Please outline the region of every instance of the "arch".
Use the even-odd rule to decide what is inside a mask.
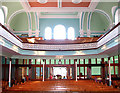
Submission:
[[[52,31],[51,27],[46,27],[45,30],[45,34],[44,38],[48,40],[51,39],[52,39]]]
[[[8,12],[8,8],[6,6],[2,6],[2,9],[4,13],[4,16],[5,20],[6,20]]]
[[[22,10],[19,10],[13,13],[8,19],[7,24],[9,28],[10,26],[11,20],[17,15],[21,13],[24,13],[24,11],[27,15],[28,19],[28,29],[31,30],[32,29],[31,24],[31,15],[28,11],[28,13],[26,13],[24,9],[20,9]]]
[[[80,29],[82,30],[83,29],[84,19],[85,13],[83,11],[81,14],[81,21],[80,19],[81,23],[80,21],[81,24]]]
[[[54,28],[54,34],[53,32],[54,39],[66,39],[66,30],[64,26],[65,25],[56,25]]]
[[[115,17],[116,19],[116,13],[120,13],[118,12],[120,9],[120,7],[115,6],[113,7],[112,8],[112,12],[113,20],[113,24],[115,24],[115,19],[116,21]],[[118,15],[117,14],[117,16],[118,16]],[[119,19],[118,18],[118,20],[119,20]]]
[[[112,21],[109,15],[104,11],[99,9],[96,9],[93,11],[101,14],[105,16],[109,22],[109,27],[112,23]],[[88,15],[87,22],[87,36],[90,36],[91,32],[90,31],[90,27],[91,17],[93,13],[91,11]]]
[[[112,21],[109,15],[104,11],[99,9],[95,9],[94,13],[95,12],[97,12],[103,14],[108,20],[111,26],[112,22]]]
[[[35,21],[36,28],[38,31],[39,28],[38,23],[38,19],[39,21],[38,16],[36,12],[34,13]]]
[[[5,22],[5,16],[3,11],[1,7],[0,9],[0,22],[3,26]]]
[[[90,29],[90,25],[92,14],[92,12],[89,12],[87,18],[87,35],[89,38],[91,33]]]
[[[15,31],[17,31],[17,33],[19,31],[27,31],[28,32],[29,28],[28,30],[28,17],[26,13],[27,12],[23,12],[21,13],[20,13],[14,17],[11,21],[9,25],[9,27]],[[20,33],[22,32],[19,32]],[[15,33],[16,33],[16,32],[15,32]],[[26,33],[26,34],[27,34],[27,33]]]
[[[67,32],[68,34],[68,39],[74,40],[75,36],[74,28],[73,27],[69,27]]]
[[[15,16],[20,13],[25,12],[25,11],[26,10],[23,9],[19,10],[13,13],[8,19],[7,24],[9,25],[14,16]]]

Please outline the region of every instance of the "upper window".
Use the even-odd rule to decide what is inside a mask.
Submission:
[[[74,40],[75,37],[74,32],[74,28],[73,27],[69,27],[68,30],[68,39]]]
[[[45,39],[49,40],[50,39],[52,38],[52,29],[50,27],[46,27],[45,30]]]
[[[66,30],[64,26],[62,25],[57,25],[56,27],[55,25],[54,32],[54,39],[66,39]]]
[[[1,8],[0,11],[0,22],[3,26],[4,24],[4,14]]]

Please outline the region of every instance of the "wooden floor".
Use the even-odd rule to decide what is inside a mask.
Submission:
[[[120,93],[120,89],[110,87],[110,86],[103,85],[99,83],[93,82],[95,81],[87,80],[77,80],[79,81],[71,80],[60,80],[58,81],[43,81],[45,82],[39,81],[32,81],[26,82],[23,84],[14,86],[14,87],[9,88],[1,93],[5,93],[28,93],[32,92],[31,93],[37,92],[35,93],[41,93],[45,92],[44,93],[48,92],[59,93],[82,93],[80,92],[85,93],[92,93],[94,92],[99,93],[97,92],[102,93]]]

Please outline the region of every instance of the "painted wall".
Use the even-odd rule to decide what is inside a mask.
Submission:
[[[106,30],[109,26],[109,22],[105,16],[99,13],[93,12],[91,19],[90,29],[91,28],[90,30],[93,31],[103,31],[103,33],[105,33],[104,28]]]
[[[111,10],[113,6],[118,6],[118,3],[116,2],[99,2],[96,8],[96,9],[100,9],[104,11],[109,15],[113,22],[112,15],[112,11]]]
[[[16,11],[22,9],[23,9],[23,8],[20,2],[2,2],[2,5],[7,7],[8,9],[8,13],[6,21],[7,23],[8,18]]]
[[[26,13],[21,13],[17,15],[11,20],[10,27],[16,31],[28,31],[28,18]]]
[[[75,31],[75,37],[79,36],[80,35],[79,32],[79,19],[77,18],[73,18],[75,19],[71,18],[70,19],[68,18],[41,18],[39,19],[40,25],[39,24],[40,30],[40,36],[44,37],[45,28],[47,27],[51,27],[53,32],[55,26],[58,25],[64,25],[66,29],[66,32],[69,27],[73,27]]]

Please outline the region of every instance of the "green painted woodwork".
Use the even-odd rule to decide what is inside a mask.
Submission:
[[[81,72],[83,76],[84,74],[84,67],[80,67],[80,74]]]
[[[101,66],[93,66],[95,67],[91,67],[91,75],[101,75]],[[79,73],[82,73],[83,76],[84,74],[84,67],[80,67],[80,72],[79,71],[79,67],[77,67],[77,75],[79,75]],[[21,65],[23,64],[23,59],[18,59],[18,64],[22,64]],[[111,66],[111,74],[114,75],[114,66]],[[115,74],[118,75],[118,66],[115,66]],[[2,56],[2,64],[5,64],[5,58],[6,57]],[[31,59],[32,62],[30,63],[34,65],[35,63],[35,59]],[[12,59],[12,64],[15,64],[16,60],[17,59]],[[10,60],[10,58],[7,58],[7,64],[9,64]],[[85,75],[87,75],[87,67],[85,67]],[[54,64],[55,60],[53,59],[51,59],[51,63]],[[29,71],[29,67],[27,67],[27,76],[29,73],[28,74]],[[69,64],[69,59],[66,59],[66,63]],[[72,64],[71,62],[72,65],[74,63],[74,59],[71,59]],[[50,64],[48,59],[47,61],[46,59],[46,64]],[[59,59],[56,59],[56,64],[58,64]],[[64,59],[61,59],[62,63],[63,65],[64,63]],[[85,64],[89,64],[87,63],[86,62],[87,60],[88,62],[88,59],[86,59],[85,58]],[[27,59],[27,64],[29,64],[29,59]],[[43,59],[41,59],[41,63],[42,65],[43,63]],[[99,57],[98,59],[97,57],[97,62],[100,61]],[[109,60],[107,59],[109,58],[104,58],[105,61]],[[80,62],[83,62],[83,59],[80,59]],[[95,62],[95,59],[92,59],[90,60]],[[37,64],[40,64],[40,62],[37,61]],[[115,56],[113,57],[117,57],[119,56]],[[42,69],[41,67],[41,71],[42,73]],[[112,56],[111,58],[113,58]],[[25,61],[26,63],[26,60]],[[109,69],[108,70],[109,72]]]
[[[110,58],[110,63],[113,63],[113,57]]]
[[[32,59],[32,60],[31,64],[35,64],[35,59]]]
[[[91,75],[101,75],[101,67],[99,66],[97,67],[91,67]]]
[[[96,63],[95,59],[91,59],[91,64],[96,64]]]
[[[112,20],[113,23],[112,12],[111,10],[113,6],[118,6],[118,3],[116,2],[99,2],[96,8],[97,9],[99,9],[104,11],[109,15]]]
[[[11,20],[10,27],[16,31],[28,31],[28,18],[26,13],[21,13],[17,15]]]
[[[85,64],[88,64],[88,59],[85,59]]]
[[[118,56],[114,56],[115,62],[116,63],[118,63]]]
[[[99,58],[97,58],[97,64],[101,64],[101,59]]]
[[[69,63],[74,64],[74,59],[69,60],[72,61]]]
[[[77,67],[77,75],[79,75],[79,67]]]
[[[2,2],[2,5],[7,7],[8,9],[8,13],[6,21],[7,23],[8,18],[15,12],[21,9],[23,9],[23,8],[20,2]]]
[[[118,66],[115,66],[115,74],[118,75]]]
[[[84,64],[83,59],[80,59],[80,64]]]
[[[3,55],[1,60],[2,64],[5,64],[5,57]]]
[[[23,59],[19,59],[18,62],[18,64],[23,64]]]
[[[105,33],[104,29],[105,31],[109,26],[109,22],[105,16],[99,13],[95,12],[93,12],[91,19],[91,20],[90,24],[91,22],[90,26],[91,34],[93,30],[94,31],[103,31],[103,33]]]
[[[66,59],[66,64],[69,64],[69,59]]]
[[[111,75],[114,75],[114,66],[110,66],[111,70]],[[109,73],[109,68],[108,71]]]

